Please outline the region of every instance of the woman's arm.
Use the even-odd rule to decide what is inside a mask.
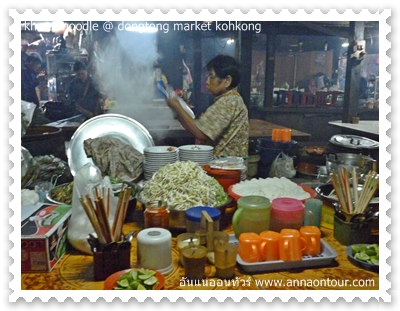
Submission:
[[[76,104],[75,106],[77,111],[78,111],[85,115],[86,117],[91,118],[94,116],[94,115],[95,114],[90,111],[84,108],[79,104]]]
[[[167,100],[167,102],[168,106],[172,108],[177,114],[178,115],[178,119],[184,128],[188,131],[196,138],[200,140],[205,140],[209,139],[197,126],[193,118],[188,114],[186,112],[182,107],[178,100],[176,99],[171,98]]]

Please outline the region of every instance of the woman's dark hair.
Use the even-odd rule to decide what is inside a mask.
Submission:
[[[76,72],[82,70],[86,70],[86,67],[84,63],[80,61],[76,61],[73,66],[73,71]]]
[[[207,70],[215,69],[214,70],[217,76],[222,79],[227,77],[228,75],[232,77],[232,81],[230,87],[233,88],[237,86],[240,82],[241,75],[240,70],[240,65],[233,57],[225,55],[218,55],[206,64]]]

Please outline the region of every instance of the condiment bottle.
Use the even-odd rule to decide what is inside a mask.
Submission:
[[[235,235],[238,238],[241,233],[246,232],[260,233],[269,229],[270,221],[271,202],[268,198],[261,196],[242,196],[237,202],[238,208],[233,215],[232,224]]]
[[[160,201],[154,201],[146,204],[146,208],[144,212],[144,227],[146,228],[157,227],[167,229],[169,229],[169,211],[166,205],[164,204]]]

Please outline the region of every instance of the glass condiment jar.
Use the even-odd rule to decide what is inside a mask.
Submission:
[[[233,215],[232,224],[235,235],[238,238],[241,233],[246,232],[260,233],[269,229],[270,221],[271,202],[268,198],[261,196],[242,196],[237,202],[237,206],[238,208]]]
[[[169,211],[166,205],[167,204],[164,204],[160,201],[154,201],[146,204],[146,208],[144,212],[144,227],[147,228],[156,227],[160,228],[169,229]]]

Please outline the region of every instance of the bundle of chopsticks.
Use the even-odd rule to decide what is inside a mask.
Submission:
[[[379,183],[379,175],[374,171],[369,171],[365,179],[362,190],[358,194],[358,177],[354,166],[351,175],[346,167],[341,167],[333,171],[331,181],[336,193],[342,212],[352,215],[357,214],[364,214],[378,187]],[[352,179],[350,182],[350,174]]]
[[[110,225],[110,188],[105,189],[104,186],[101,191],[96,186],[93,191],[93,199],[88,193],[84,196],[80,196],[80,202],[86,213],[97,235],[99,243],[105,245],[114,242],[120,241],[122,234],[122,227],[125,220],[127,209],[131,194],[132,187],[124,185],[120,193],[112,225]]]

